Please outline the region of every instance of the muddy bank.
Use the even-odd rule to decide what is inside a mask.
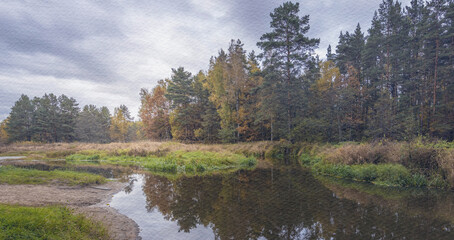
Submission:
[[[120,214],[108,205],[113,195],[125,188],[126,184],[118,182],[110,182],[103,185],[84,187],[74,186],[30,185],[10,185],[0,184],[0,203],[9,204],[14,204],[26,206],[64,205],[74,209],[76,213],[81,213],[94,220],[102,222],[108,230],[111,237],[116,240],[125,239],[138,239],[139,229],[137,224],[132,220],[125,216]]]

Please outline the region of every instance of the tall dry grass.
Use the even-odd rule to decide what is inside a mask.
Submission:
[[[454,187],[454,148],[449,144],[442,144],[426,142],[420,140],[416,140],[411,142],[393,142],[363,143],[359,144],[351,143],[346,144],[336,147],[331,146],[320,150],[319,155],[326,161],[331,163],[351,165],[372,163],[370,164],[382,164],[389,163],[400,164],[412,170],[412,171],[421,173],[428,176],[434,173],[441,174]]]
[[[401,162],[403,157],[401,149],[403,144],[401,143],[396,143],[376,144],[372,143],[364,144],[359,144],[350,143],[337,147],[332,147],[322,150],[322,154],[328,162],[340,164],[345,164],[349,165],[370,163],[374,164],[385,163],[397,163]]]
[[[454,149],[448,149],[445,151],[440,152],[438,157],[441,168],[445,170],[446,171],[447,181],[451,184],[449,185],[454,186]]]
[[[165,155],[169,152],[180,151],[188,151],[186,152],[198,151],[217,152],[221,153],[226,152],[243,154],[247,156],[254,156],[261,157],[265,155],[266,150],[274,145],[275,143],[263,141],[263,142],[240,143],[234,144],[187,144],[175,142],[166,142],[138,141],[140,142],[99,144],[93,143],[47,143],[49,144],[29,142],[16,143],[4,146],[0,146],[0,154],[37,155],[44,155],[51,158],[65,157],[65,156],[80,152],[105,152],[114,155],[147,156],[151,155],[160,156]]]

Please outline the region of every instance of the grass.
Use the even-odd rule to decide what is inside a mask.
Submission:
[[[70,155],[88,151],[108,153],[110,155],[117,155],[144,156],[157,155],[163,156],[170,152],[183,151],[192,152],[196,151],[224,153],[232,153],[241,154],[247,156],[263,157],[267,149],[277,144],[269,141],[230,144],[186,144],[175,142],[166,142],[138,141],[140,142],[122,143],[96,144],[92,143],[45,143],[27,142],[15,143],[3,146],[0,146],[0,156],[13,155],[24,155],[34,159],[55,158],[63,158]]]
[[[330,176],[358,181],[369,182],[379,185],[385,186],[418,187],[449,188],[449,184],[445,181],[441,175],[434,173],[428,176],[417,172],[412,173],[409,169],[400,164],[393,163],[377,164],[373,164],[369,163],[348,165],[349,164],[337,164],[324,161],[320,158],[308,156],[307,154],[300,156],[301,163],[305,166],[311,167],[312,171],[317,174]]]
[[[0,204],[0,239],[10,240],[31,239],[78,239],[82,240],[97,239],[109,239],[107,232],[103,226],[98,223],[94,222],[79,214],[74,214],[68,208],[55,206],[45,207],[25,207]]]
[[[131,156],[128,151],[117,151],[115,155],[112,155],[106,152],[100,152],[95,154],[91,151],[71,155],[66,157],[66,159],[69,163],[76,164],[82,163],[105,164],[128,166],[138,166],[153,172],[174,173],[181,173],[190,174],[207,172],[230,169],[248,168],[253,167],[257,164],[255,157],[247,157],[241,154],[224,152],[216,153],[218,152],[195,151],[190,152],[178,150],[178,151],[168,153],[164,155],[160,155],[156,156],[152,155],[144,156]]]
[[[255,167],[258,164],[256,158],[261,158],[265,156],[265,152],[276,144],[271,142],[263,142],[228,144],[186,144],[175,142],[162,142],[140,141],[141,142],[125,143],[93,144],[94,143],[57,143],[49,144],[29,142],[17,143],[11,144],[4,147],[0,147],[0,156],[13,155],[18,155],[27,156],[26,160],[35,160],[66,159],[67,163],[75,165],[86,164],[100,164],[124,166],[137,166],[156,173],[172,173],[197,174],[211,172]]]
[[[103,177],[98,175],[87,173],[68,171],[57,170],[49,171],[43,171],[32,169],[19,168],[8,166],[0,166],[0,184],[44,184],[55,183],[69,185],[81,185],[83,186],[95,184],[101,184],[106,182],[106,179]]]
[[[408,142],[400,142],[386,141],[367,143],[350,142],[335,144],[300,144],[300,150],[298,154],[299,159],[303,166],[315,167],[314,169],[317,173],[361,181],[366,181],[388,185],[443,188],[454,188],[454,143],[442,141],[431,141],[421,138]],[[381,169],[389,170],[390,174],[394,174],[400,176],[400,178],[388,176],[386,178],[380,175]]]
[[[228,144],[186,144],[174,142],[155,142],[147,141],[128,143],[95,144],[85,143],[61,143],[45,144],[28,142],[12,144],[0,148],[0,155],[24,155],[31,159],[66,158],[70,163],[79,164],[85,160],[89,160],[91,164],[110,164],[126,166],[139,166],[155,172],[195,174],[226,169],[250,167],[256,165],[256,158],[271,158],[275,164],[289,164],[291,160],[299,159],[304,165],[310,166],[321,161],[328,166],[319,167],[330,174],[344,175],[348,178],[394,185],[398,182],[413,186],[436,186],[443,187],[447,185],[454,189],[454,143],[442,141],[430,141],[420,138],[409,142],[400,142],[386,141],[366,143],[346,142],[335,144],[292,143],[287,141]],[[404,174],[405,181],[373,176],[373,172],[390,166],[400,174]],[[408,170],[410,177],[406,176],[403,171],[398,171],[403,167]],[[350,167],[343,168],[337,165],[346,165]],[[376,168],[370,164],[380,166]],[[364,167],[351,167],[358,165]],[[355,173],[352,177],[351,172]]]

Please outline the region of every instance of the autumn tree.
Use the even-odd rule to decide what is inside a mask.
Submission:
[[[169,120],[170,102],[165,96],[166,92],[166,82],[162,80],[159,81],[157,86],[153,88],[150,93],[147,89],[141,89],[140,95],[141,101],[141,106],[139,112],[145,132],[145,136],[150,139],[159,140],[167,140],[171,139],[171,128]]]
[[[7,130],[7,124],[9,120],[9,117],[1,122],[0,123],[0,144],[6,144],[8,142],[9,138]]]
[[[194,116],[200,121],[199,128],[194,130],[195,137],[200,141],[211,143],[219,141],[219,132],[221,128],[220,123],[220,118],[215,105],[209,98],[210,97],[210,93],[207,87],[208,82],[206,74],[201,71],[194,77],[194,82],[193,84],[196,102],[195,110],[199,113]]]
[[[126,142],[127,140],[128,133],[129,127],[133,119],[132,118],[128,109],[125,105],[120,105],[119,107],[115,108],[114,113],[114,114],[111,119],[110,130],[110,137],[112,141],[122,142]]]
[[[220,118],[220,122],[221,130],[219,131],[219,135],[220,139],[224,142],[231,142],[235,140],[235,129],[233,111],[232,107],[232,103],[228,97],[227,86],[229,77],[228,72],[228,55],[221,49],[217,57],[212,57],[210,61],[210,67],[208,71],[207,81],[204,86],[209,90],[210,94],[209,99],[215,106],[217,110],[218,114]]]

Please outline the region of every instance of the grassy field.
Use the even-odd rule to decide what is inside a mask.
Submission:
[[[53,184],[76,185],[81,185],[83,186],[95,184],[101,184],[106,182],[105,178],[101,176],[93,174],[80,172],[55,170],[51,171],[43,171],[32,169],[19,168],[8,166],[0,166],[0,184],[47,184],[51,183]]]
[[[68,208],[55,206],[47,207],[26,207],[6,205],[0,204],[0,239],[10,240],[31,239],[78,239],[82,240],[97,239],[110,239],[104,227],[97,223],[93,222],[81,215],[73,214]]]

